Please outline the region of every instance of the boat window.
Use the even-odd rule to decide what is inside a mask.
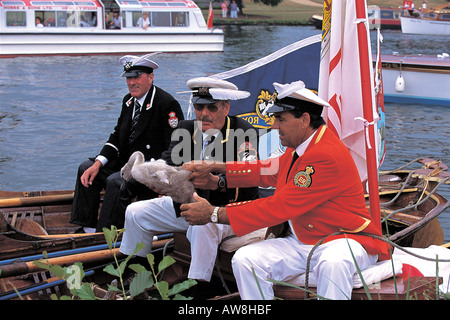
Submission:
[[[54,4],[50,1],[33,1],[32,0],[31,5],[36,6],[51,6]]]
[[[187,26],[189,25],[188,16],[187,12],[173,12],[172,15],[172,26],[179,26],[177,27],[183,26],[181,27]]]
[[[148,3],[143,3],[141,4],[149,7],[156,6],[154,7],[158,7],[167,6],[167,3],[163,2],[154,2],[156,3],[150,2],[146,2]]]
[[[134,0],[129,0],[125,1],[121,0],[117,0],[117,4],[118,3],[121,5],[137,6],[141,6],[142,5],[138,2],[140,1]]]
[[[152,12],[152,26],[159,27],[167,26],[171,26],[171,22],[170,21],[171,17],[170,12]]]
[[[68,13],[65,11],[57,11],[57,17],[56,21],[57,27],[67,27],[67,25]]]
[[[21,6],[25,5],[23,1],[2,1],[2,4],[5,6]]]
[[[55,11],[40,11],[36,10],[35,13],[35,19],[36,27],[55,27],[56,25],[55,15]]]
[[[392,19],[394,18],[393,11],[382,10],[381,13],[381,18],[388,19]]]
[[[96,6],[96,3],[92,2],[79,2],[75,1],[75,3],[74,1],[75,5],[82,6]]]
[[[140,18],[142,17],[142,12],[140,11],[123,11],[123,17],[124,27],[128,27],[126,28],[132,27],[136,27]]]
[[[36,26],[39,27],[93,27],[97,26],[97,12],[93,11],[65,11],[35,10],[35,16]]]
[[[17,11],[7,11],[6,14],[6,26],[12,27],[12,26],[16,27],[15,26],[25,27],[26,25],[26,14],[25,12]]]
[[[440,18],[443,20],[450,20],[450,14],[441,14]]]
[[[432,19],[436,18],[437,14],[436,16],[436,13],[428,13],[424,16],[427,18],[434,18]]]
[[[181,2],[167,2],[167,5],[170,6],[181,7],[179,6],[184,7],[188,6],[185,4],[187,3]]]

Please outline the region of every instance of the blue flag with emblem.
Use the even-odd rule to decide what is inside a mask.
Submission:
[[[265,112],[273,101],[271,100],[274,91],[273,82],[284,83],[288,83],[299,80],[303,81],[308,89],[317,91],[319,80],[320,53],[321,47],[321,34],[314,36],[298,41],[262,58],[241,67],[225,72],[210,77],[229,81],[237,85],[240,90],[244,90],[250,92],[251,96],[245,99],[233,101],[231,106],[230,115],[235,115],[244,119],[257,128],[270,128],[274,120]]]

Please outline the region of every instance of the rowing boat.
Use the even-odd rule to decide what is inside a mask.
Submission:
[[[426,248],[431,245],[443,245],[443,233],[437,218],[450,204],[437,190],[443,184],[449,184],[450,176],[447,166],[440,162],[429,158],[419,158],[398,169],[380,172],[379,191],[382,220],[384,235],[396,244],[406,247]],[[5,260],[40,254],[44,251],[51,252],[69,251],[75,248],[86,248],[106,243],[103,233],[85,234],[73,234],[78,227],[69,223],[73,193],[70,189],[60,191],[24,192],[0,191],[0,262]],[[190,245],[184,233],[175,233],[173,250],[168,252],[177,262],[167,273],[165,280],[171,283],[178,283],[186,278],[190,262]],[[235,284],[231,268],[231,258],[235,251],[219,250],[215,275],[230,285]],[[28,280],[14,280],[15,285],[30,285],[30,280],[39,283],[52,282],[56,279],[48,280],[43,272],[31,274]],[[93,265],[103,263],[106,258],[97,254]],[[285,299],[291,293],[283,291]],[[366,194],[367,205],[370,209],[368,197]]]
[[[78,234],[74,233],[79,226],[69,223],[73,196],[73,190],[61,190],[59,191],[20,192],[0,191],[0,260],[15,258],[30,255],[40,254],[44,251],[50,252],[77,248],[106,243],[103,233]]]

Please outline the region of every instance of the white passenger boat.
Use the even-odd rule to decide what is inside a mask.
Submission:
[[[408,13],[408,14],[400,17],[401,23],[401,29],[403,33],[414,34],[429,34],[446,35],[450,35],[450,6],[444,5],[434,10],[421,12],[414,10],[404,11]]]
[[[223,52],[224,35],[221,29],[209,29],[199,7],[191,0],[67,0],[0,0],[0,57],[8,57],[26,55],[65,55],[110,54],[161,52]]]
[[[382,55],[382,71],[383,81],[384,101],[398,103],[428,104],[433,105],[450,106],[450,92],[449,88],[450,78],[450,57],[448,53],[433,55]]]

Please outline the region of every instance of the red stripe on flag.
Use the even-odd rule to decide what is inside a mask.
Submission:
[[[341,59],[341,48],[336,55],[333,58],[330,62],[329,69],[329,74],[331,74],[336,66],[340,63]]]

